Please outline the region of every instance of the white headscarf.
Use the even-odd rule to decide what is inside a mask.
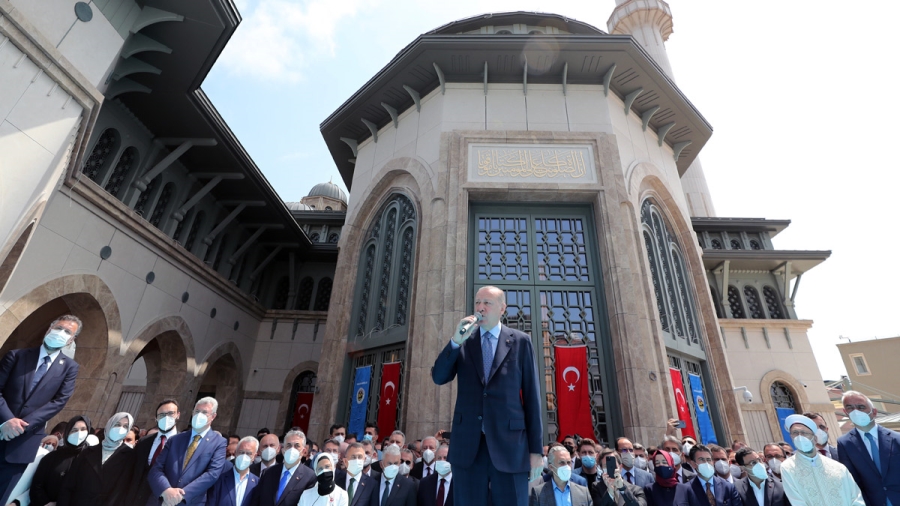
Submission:
[[[124,438],[114,442],[109,438],[109,434],[112,428],[117,425],[122,418],[128,418],[128,423],[127,430],[130,431],[133,426],[134,420],[133,416],[126,412],[120,412],[113,415],[107,422],[105,427],[104,438],[102,445],[104,449],[109,451],[117,449],[123,442]]]

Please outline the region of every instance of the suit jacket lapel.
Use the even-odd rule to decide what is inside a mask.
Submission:
[[[401,488],[399,482],[395,479],[391,486],[390,493],[388,497],[388,505],[394,504],[396,499],[394,498],[398,497],[399,489]]]
[[[479,327],[478,332],[473,333],[466,342],[469,347],[467,354],[471,359],[476,370],[479,371],[479,377],[484,385],[486,382],[483,370],[483,357],[481,347],[481,330]]]
[[[882,472],[882,476],[888,476],[889,469],[888,468],[890,463],[892,451],[893,451],[892,439],[888,430],[880,426],[877,426],[878,442],[878,449]]]
[[[857,451],[861,452],[862,456],[867,463],[866,465],[871,468],[867,471],[871,474],[878,475],[878,472],[874,462],[870,455],[868,445],[864,438],[856,428],[850,430],[851,438],[856,447]],[[879,452],[880,454],[880,447]]]
[[[197,447],[189,462],[184,467],[184,458],[180,463],[182,467],[181,475],[184,475],[197,461],[201,451],[204,442],[209,440],[210,436],[210,432],[207,432],[207,437],[201,438],[198,442]],[[193,439],[193,431],[188,434],[187,442],[184,448],[184,455],[186,459],[187,451]]]
[[[765,504],[760,506],[769,506],[773,504],[774,496],[774,483],[773,478],[767,478],[765,484],[766,488],[764,496],[764,500]]]
[[[362,490],[366,485],[368,480],[360,479],[358,483],[355,484],[354,496],[352,501],[351,506],[357,506],[359,498],[362,494]]]
[[[555,486],[552,480],[546,482],[541,491],[540,497],[540,501],[541,506],[555,506],[555,496],[553,488]]]
[[[505,359],[510,350],[510,337],[508,331],[505,327],[501,327],[500,337],[498,335],[498,343],[496,351],[489,376],[486,382],[489,382]]]
[[[27,400],[29,396],[29,389],[33,379],[38,363],[39,352],[40,348],[33,348],[26,350],[23,354],[23,359],[22,361],[23,365],[26,369],[25,380],[23,386],[23,398]]]

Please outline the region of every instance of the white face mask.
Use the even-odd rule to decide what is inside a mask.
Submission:
[[[364,467],[368,467],[370,466],[372,462],[372,458],[370,456],[366,456],[364,462]]]
[[[350,475],[355,476],[359,474],[362,470],[364,468],[363,461],[358,459],[349,459],[347,465],[347,470]]]
[[[772,472],[776,474],[780,474],[781,465],[781,461],[777,459],[773,458],[774,459],[769,459],[767,462],[769,467],[772,471]]]
[[[399,467],[399,474],[405,476],[409,474],[410,472],[410,466],[405,463],[402,463]]]
[[[343,443],[345,439],[343,435],[338,435],[333,438],[333,440],[339,444]]]
[[[208,422],[208,416],[202,413],[198,413],[193,415],[191,423],[193,429],[199,431],[203,429],[207,426]]]
[[[435,457],[435,455],[433,451],[429,449],[426,449],[423,453],[423,460],[425,463],[430,465],[433,461]]]
[[[290,448],[283,452],[284,457],[284,461],[287,465],[291,466],[299,460],[300,456],[300,452],[295,448]]]
[[[708,463],[701,463],[698,467],[698,472],[703,478],[708,480],[710,478],[715,474],[715,470],[714,466]]]
[[[435,462],[435,470],[440,476],[445,476],[451,472],[451,464],[447,461],[442,461]]]
[[[768,475],[765,468],[761,463],[757,462],[751,469],[748,473],[758,480],[763,480],[767,479]]]
[[[52,444],[47,444],[42,447],[46,450],[46,451],[51,452],[55,450],[55,449]]]
[[[681,464],[682,460],[680,455],[672,451],[671,455],[673,462],[673,466],[677,467],[677,466]]]
[[[621,455],[621,460],[624,467],[629,468],[633,468],[635,464],[635,457],[633,453],[627,452],[622,452]]]
[[[562,466],[556,470],[556,475],[560,480],[564,482],[568,482],[571,477],[572,469],[568,466]]]
[[[96,435],[92,434],[89,434],[85,439],[86,444],[89,446],[95,446],[99,444],[99,439]]]
[[[810,452],[814,447],[814,445],[812,441],[806,437],[797,435],[799,436],[794,437],[793,441],[795,448],[804,453]]]
[[[648,464],[646,458],[642,457],[635,457],[635,466],[641,469],[647,470]]]
[[[272,460],[276,457],[277,453],[277,449],[272,447],[267,447],[262,450],[261,455],[261,459],[268,462]]]
[[[243,471],[247,469],[252,463],[252,459],[247,455],[241,454],[235,458],[234,464],[235,468],[239,470],[239,471]]]
[[[391,480],[395,478],[399,471],[399,465],[389,465],[383,469],[383,473],[386,478]]]
[[[165,433],[173,429],[175,425],[176,421],[174,417],[170,416],[166,416],[160,419],[159,419],[157,423],[159,430]]]
[[[690,443],[684,443],[682,447],[683,453],[685,455],[690,455],[690,452],[693,447],[694,446]]]
[[[853,410],[855,411],[850,412],[849,417],[851,421],[855,426],[860,427],[866,427],[870,425],[872,421],[871,416],[867,413],[857,410]]]
[[[734,464],[732,464],[731,466],[730,464],[730,469],[732,477],[736,479],[741,477],[742,473],[742,469],[738,466]]]
[[[723,475],[727,475],[731,471],[729,463],[723,460],[719,460],[715,462],[715,469],[718,474]]]
[[[816,430],[816,443],[819,445],[823,445],[827,444],[828,440],[828,433],[821,429]]]
[[[79,430],[69,434],[66,440],[70,445],[75,446],[79,446],[84,442],[88,435],[87,430]]]
[[[121,441],[127,433],[128,429],[124,427],[116,426],[111,429],[107,435],[110,440],[116,442]]]

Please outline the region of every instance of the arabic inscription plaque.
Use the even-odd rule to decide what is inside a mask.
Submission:
[[[470,144],[469,149],[469,179],[473,181],[494,182],[513,182],[596,183],[596,176],[591,145],[572,145],[554,144],[546,145],[524,144]]]

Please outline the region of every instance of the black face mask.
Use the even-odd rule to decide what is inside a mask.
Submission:
[[[575,449],[572,445],[564,445],[567,450],[569,451],[570,455],[574,455]]]
[[[320,496],[325,496],[329,494],[334,491],[335,487],[334,478],[334,473],[331,471],[325,471],[318,475],[316,479],[317,481],[318,487],[317,491]]]

